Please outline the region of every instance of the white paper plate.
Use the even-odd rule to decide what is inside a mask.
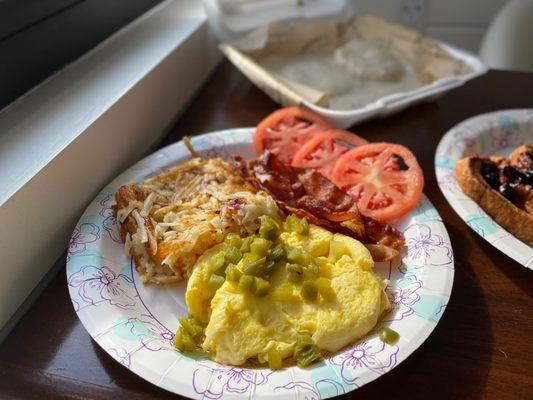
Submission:
[[[458,185],[455,174],[455,166],[457,161],[465,157],[478,155],[483,157],[495,155],[502,156],[507,156],[518,146],[527,143],[533,143],[533,109],[502,111],[480,115],[469,119],[456,126],[446,133],[438,145],[435,158],[435,165],[438,184],[445,197],[452,207],[459,215],[472,229],[495,247],[510,257],[528,268],[533,270],[533,248],[524,242],[518,239],[500,226],[489,216],[485,213],[481,207],[463,192]]]
[[[240,368],[221,365],[204,358],[194,358],[180,353],[173,346],[173,335],[178,326],[178,318],[187,315],[184,299],[185,283],[170,286],[142,285],[130,260],[124,254],[111,206],[114,202],[113,195],[119,186],[160,172],[189,158],[188,150],[179,142],[160,150],[137,163],[105,187],[90,205],[78,223],[70,242],[67,263],[68,287],[75,310],[90,335],[109,355],[139,376],[160,387],[189,398],[283,398],[314,399],[332,397],[355,389],[391,370],[416,350],[431,333],[443,313],[451,294],[454,272],[453,254],[448,235],[437,212],[426,198],[422,199],[418,207],[397,226],[405,235],[408,248],[401,267],[393,267],[388,262],[377,265],[376,270],[391,281],[387,290],[393,308],[382,323],[399,332],[401,336],[397,345],[386,345],[377,338],[378,327],[364,339],[308,369],[293,367],[274,372],[263,368],[246,367]],[[253,129],[246,128],[217,132],[193,138],[193,146],[203,154],[227,157],[233,154],[253,157],[251,144]]]

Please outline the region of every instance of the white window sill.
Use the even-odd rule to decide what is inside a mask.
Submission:
[[[192,0],[168,0],[115,34],[83,57],[56,74],[0,112],[0,252],[2,263],[0,270],[0,329],[43,277],[61,253],[65,251],[74,224],[86,205],[111,178],[145,153],[160,139],[221,58],[214,41],[209,34],[201,2]]]

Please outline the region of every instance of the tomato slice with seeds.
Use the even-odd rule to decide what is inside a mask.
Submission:
[[[422,171],[415,157],[410,150],[401,145],[386,143],[371,143],[353,149],[343,154],[337,161],[331,175],[333,182],[355,200],[361,213],[382,222],[387,222],[402,217],[416,207],[422,192],[424,181]]]
[[[368,143],[366,140],[350,132],[338,129],[332,129],[319,133],[315,133],[309,141],[294,154],[291,165],[296,167],[316,169],[329,179],[338,158],[352,148]]]
[[[308,139],[311,134],[331,128],[330,122],[325,118],[308,109],[298,106],[294,106],[281,109],[276,111],[268,116],[257,125],[253,141],[254,149],[257,155],[261,155],[265,150],[269,150],[276,154],[281,161],[289,165],[294,155]]]

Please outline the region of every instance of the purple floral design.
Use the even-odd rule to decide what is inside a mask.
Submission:
[[[102,225],[104,229],[112,240],[118,243],[122,243],[119,233],[118,229],[118,225],[116,219],[116,215],[111,206],[113,199],[113,195],[108,193],[100,202],[102,208],[99,213],[104,219]]]
[[[222,136],[213,136],[205,139],[205,143],[208,144],[209,148],[205,150],[200,151],[201,156],[208,158],[215,157],[219,157],[223,159],[228,160],[231,158],[232,154],[228,151],[227,147],[228,141],[226,137]]]
[[[431,229],[427,224],[411,224],[405,231],[404,234],[406,241],[408,255],[408,259],[419,265],[427,265],[440,266],[452,264],[453,259],[453,254],[450,245],[444,242],[443,237],[437,234],[432,234]]]
[[[495,151],[511,147],[517,146],[520,141],[520,134],[519,127],[515,119],[510,117],[501,116],[499,122],[493,122],[491,128],[490,132],[490,136],[492,139],[492,146]]]
[[[151,351],[171,350],[175,351],[174,344],[173,346],[174,335],[169,329],[154,321],[150,321],[145,319],[141,320],[136,318],[130,318],[125,322],[125,326],[131,333],[131,334],[140,339],[140,341],[143,347]],[[144,315],[148,318],[153,319],[152,317]]]
[[[77,291],[80,303],[82,302],[88,305],[96,305],[102,303],[107,303],[122,309],[128,309],[135,305],[135,301],[128,292],[129,287],[132,283],[132,279],[123,274],[117,274],[106,266],[98,267],[90,265],[85,265],[77,272],[70,275],[68,279],[68,284],[72,291]]]
[[[299,381],[290,382],[285,385],[279,386],[274,389],[274,391],[278,391],[282,390],[294,392],[298,392],[303,391],[303,398],[306,400],[317,400],[321,399],[319,391],[309,384],[305,382]],[[301,398],[301,396],[297,395],[296,398]]]
[[[108,348],[107,350],[115,356],[115,359],[119,360],[120,363],[125,366],[129,369],[131,368],[131,354],[126,351],[125,349],[119,348]]]
[[[470,131],[465,127],[460,130],[456,130],[452,136],[449,147],[446,152],[447,153],[457,158],[461,158],[468,155],[476,155],[480,154],[483,150],[482,143],[478,139],[475,132]]]
[[[458,194],[462,194],[465,196],[458,184],[455,173],[455,171],[451,170],[445,170],[438,167],[437,177],[439,185],[445,190],[454,193]]]
[[[85,251],[87,247],[87,244],[92,243],[96,241],[100,238],[99,234],[100,230],[98,226],[92,223],[83,223],[75,228],[69,242],[68,253],[69,257],[75,254],[77,254]]]
[[[335,380],[328,378],[321,379],[316,382],[314,387],[307,382],[299,381],[290,382],[284,385],[280,386],[274,388],[274,391],[283,391],[298,392],[297,398],[302,398],[306,400],[318,400],[322,398],[320,393],[321,389],[332,393],[332,388],[335,392],[334,393],[335,396],[346,393],[346,391],[342,385]],[[353,386],[357,388],[357,385]]]
[[[399,350],[398,346],[391,346],[375,339],[376,340],[361,341],[348,351],[335,356],[329,360],[330,364],[341,366],[340,375],[345,383],[351,385],[355,384],[360,374],[366,370],[370,370],[378,374],[382,374],[394,368],[397,362],[397,354]]]
[[[416,210],[414,214],[414,218],[418,221],[422,222],[427,221],[443,221],[437,211],[427,199],[422,199],[417,206]]]
[[[233,367],[222,367],[212,368],[200,364],[200,368],[196,369],[193,374],[193,378],[192,382],[194,390],[198,393],[209,399],[219,399],[223,397],[225,393],[229,392],[242,394],[250,392],[254,386],[265,384],[268,380],[268,376],[273,372],[268,372],[259,370],[255,371],[249,369]]]
[[[420,300],[420,296],[417,292],[422,288],[423,284],[415,275],[410,274],[402,277],[394,282],[394,286],[390,285],[386,290],[391,303],[391,311],[385,321],[398,321],[414,314],[413,305]]]

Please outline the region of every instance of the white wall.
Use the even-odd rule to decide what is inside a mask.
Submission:
[[[222,58],[209,32],[203,10],[196,0],[167,0],[109,38],[94,49],[10,105],[0,113],[0,275],[0,342],[8,330],[2,327],[67,247],[69,238],[77,220],[86,206],[107,182],[149,150],[162,135]],[[22,314],[23,308],[14,318]]]
[[[367,12],[383,16],[396,21],[413,26],[428,35],[474,52],[478,52],[484,33],[491,21],[507,0],[356,0],[359,12],[363,13]]]

